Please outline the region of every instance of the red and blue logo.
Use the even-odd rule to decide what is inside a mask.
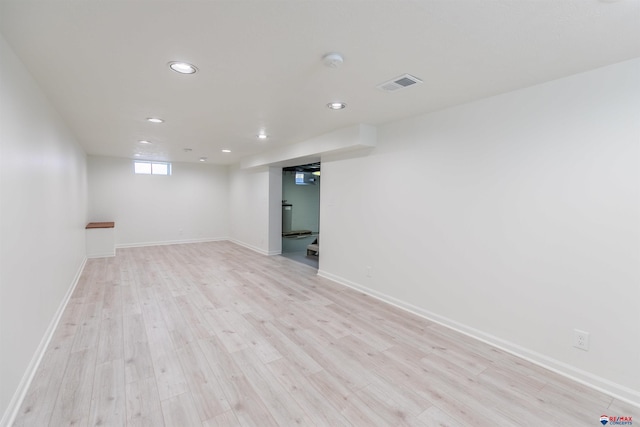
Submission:
[[[609,424],[612,426],[615,425],[633,425],[632,416],[611,416],[603,415],[600,417],[600,421],[603,426]]]

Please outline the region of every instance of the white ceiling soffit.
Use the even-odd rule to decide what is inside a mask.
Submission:
[[[370,125],[361,124],[337,130],[297,143],[273,148],[257,154],[243,158],[241,162],[242,169],[264,166],[291,166],[300,165],[300,159],[321,159],[323,155],[347,152],[375,147],[377,142],[377,131],[375,127]]]
[[[486,0],[362,1],[289,0],[229,1],[0,0],[0,32],[29,70],[89,154],[132,158],[136,152],[146,159],[196,162],[201,157],[208,157],[208,163],[231,164],[269,149],[312,139],[329,132],[362,123],[375,125],[514,90],[640,56],[640,1],[561,0],[547,1]],[[425,82],[390,94],[377,88],[379,83],[407,72]],[[168,69],[169,61],[185,61],[196,65],[198,73],[183,76]],[[345,60],[339,68],[325,67],[322,57],[331,52],[340,53]],[[347,108],[335,112],[326,108],[328,102],[346,102]],[[148,116],[165,119],[161,125],[147,122]],[[259,131],[268,134],[266,141],[256,138]],[[139,139],[152,142],[141,147]]]

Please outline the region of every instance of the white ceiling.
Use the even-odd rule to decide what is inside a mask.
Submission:
[[[336,129],[360,123],[377,124],[494,95],[640,56],[640,0],[520,0],[364,1],[360,0],[222,1],[0,0],[0,31],[41,86],[89,154],[128,157],[140,152],[143,158],[177,161],[196,161],[204,155],[210,163],[227,164],[275,146],[299,142]],[[424,80],[423,84],[389,94],[375,88],[378,84],[407,72]],[[200,68],[196,75],[180,75],[168,69],[168,61],[185,60]],[[331,69],[322,65],[323,54],[339,51],[346,60],[340,69]],[[330,111],[325,104],[338,99],[348,104],[346,110]],[[167,120],[162,124],[150,124],[144,119],[153,115]],[[266,142],[256,140],[256,134],[263,128],[270,137]],[[154,141],[149,147],[137,143],[141,138]],[[231,154],[220,153],[223,148],[234,150]]]

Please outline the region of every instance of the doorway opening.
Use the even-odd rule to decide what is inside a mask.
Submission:
[[[295,261],[304,263],[318,269],[320,252],[320,162],[283,168],[282,173],[282,255]]]

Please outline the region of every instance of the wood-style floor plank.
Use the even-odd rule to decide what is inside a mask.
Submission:
[[[438,427],[474,427],[467,424],[465,424],[447,414],[436,406],[432,406],[419,415],[418,418],[422,423],[429,426]]]
[[[192,394],[194,402],[201,420],[204,421],[215,417],[229,410],[230,406],[225,395],[201,350],[197,343],[193,343],[185,346],[178,350],[178,356],[184,371],[186,380]]]
[[[278,425],[286,426],[301,425],[299,426],[312,425],[311,420],[308,416],[297,403],[283,385],[279,382],[274,374],[261,362],[259,358],[248,350],[243,350],[234,353],[234,359],[243,373],[273,417],[274,417]]]
[[[290,365],[286,359],[279,359],[268,364],[267,367],[290,394],[293,400],[303,409],[306,414],[315,414],[313,420],[315,424],[331,426],[346,426],[350,425],[347,419],[340,415],[336,408],[331,405],[328,400],[318,393],[309,380],[305,377],[304,372],[299,371],[295,365]]]
[[[103,317],[101,321],[98,343],[98,364],[123,359],[124,355],[123,321],[122,310],[105,310],[103,307]]]
[[[201,426],[201,424],[196,407],[190,392],[185,392],[162,401],[162,409],[165,425],[168,427]]]
[[[156,384],[155,378],[150,377],[145,379],[126,384],[126,425],[140,427],[160,427],[164,425],[164,418],[162,414],[162,409]]]
[[[119,249],[115,258],[89,260],[18,413],[15,426],[105,425],[110,426],[343,426],[473,426],[553,425],[572,426],[596,425],[601,414],[640,417],[638,409],[493,347],[316,275],[312,268],[282,257],[266,257],[226,241],[194,244]]]
[[[232,410],[228,411],[223,413],[215,417],[208,420],[205,420],[202,424],[203,427],[224,427],[237,426],[241,424],[238,419]]]
[[[126,415],[125,385],[124,370],[124,362],[121,358],[103,363],[97,366],[94,379],[90,413],[90,421],[92,426],[110,425],[114,426],[119,425],[125,425]]]
[[[96,360],[97,352],[95,348],[90,350],[84,350],[71,353],[66,363],[66,369],[60,384],[56,402],[50,415],[49,425],[59,426],[64,425],[88,425],[89,419],[92,393],[94,381],[94,375],[96,368]]]
[[[227,398],[228,403],[242,426],[275,426],[277,423],[260,398],[256,389],[251,385],[234,359],[233,355],[227,352],[224,346],[216,336],[208,339],[200,340],[199,344],[210,368]]]
[[[145,325],[157,384],[160,397],[163,400],[187,392],[188,389],[185,378],[174,347],[172,343],[171,336],[166,326],[161,311],[154,299],[149,299],[143,303],[142,308]]]
[[[125,316],[123,320],[124,334],[124,343],[125,379],[127,384],[133,382],[152,377],[154,375],[154,371],[152,359],[142,314],[132,314],[134,315]]]

